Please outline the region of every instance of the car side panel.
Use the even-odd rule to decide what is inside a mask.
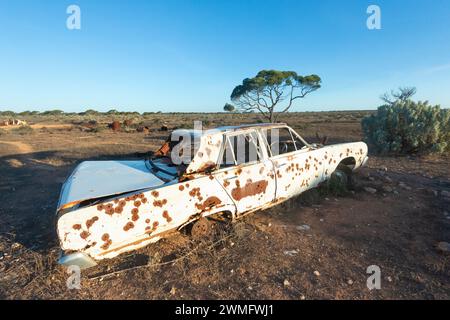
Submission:
[[[276,187],[272,161],[268,160],[269,159],[254,164],[232,167],[223,171],[222,170],[214,175],[235,203],[237,210],[237,216],[251,210],[253,210],[263,206],[273,201],[275,197],[275,187]]]
[[[62,249],[85,252],[95,259],[112,258],[123,252],[133,250],[158,240],[164,233],[177,228],[194,217],[205,216],[221,210],[235,210],[235,205],[223,188],[213,176],[204,175],[195,179],[140,193],[131,194],[66,213],[57,220],[57,227]]]
[[[276,199],[285,199],[299,194],[318,185],[324,179],[323,174],[323,151],[319,149],[315,150],[302,150],[276,156],[272,158],[275,167],[277,184]]]

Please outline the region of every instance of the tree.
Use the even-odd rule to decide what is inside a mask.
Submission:
[[[235,106],[231,104],[227,103],[226,103],[223,108],[224,110],[224,111],[228,112],[232,112],[235,111]]]
[[[320,88],[321,80],[319,76],[314,74],[306,76],[302,76],[293,71],[262,70],[253,78],[247,78],[243,80],[242,84],[235,87],[231,95],[231,99],[237,106],[241,112],[258,111],[268,120],[272,122],[276,121],[278,114],[286,112],[290,109],[296,99],[304,98],[308,94]],[[281,107],[277,115],[275,111],[277,107]]]
[[[417,91],[415,87],[399,87],[398,91],[391,90],[391,92],[389,93],[385,93],[379,98],[382,100],[387,104],[392,105],[396,102],[399,101],[404,102],[410,99]]]

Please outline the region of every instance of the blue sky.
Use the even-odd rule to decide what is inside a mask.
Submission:
[[[419,1],[411,0],[370,1],[356,0],[336,1],[208,0],[151,1],[73,0],[0,0],[0,109],[13,111],[60,109],[67,111],[82,111],[90,108],[105,111],[113,108],[132,111],[221,111],[233,88],[245,78],[254,76],[261,69],[293,70],[301,74],[315,73],[322,77],[324,87],[296,103],[294,111],[374,109],[380,104],[379,95],[388,90],[400,86],[417,86],[418,92],[415,98],[450,107],[450,0]],[[366,26],[367,8],[371,3],[381,7],[382,30],[368,30]],[[81,7],[81,30],[67,30],[66,25],[66,9],[72,3]]]

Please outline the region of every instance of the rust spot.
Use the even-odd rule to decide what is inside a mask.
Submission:
[[[215,178],[211,175],[209,175],[209,179],[212,180]]]
[[[239,187],[233,189],[231,193],[233,198],[238,201],[245,197],[254,196],[261,193],[265,193],[268,183],[266,180],[259,180],[261,181],[253,182],[247,182],[245,186],[241,188]]]
[[[159,196],[159,192],[157,191],[153,191],[152,190],[151,195],[156,198],[157,197]]]
[[[114,212],[119,214],[122,213],[123,210],[121,206],[117,206],[116,208],[115,206]]]
[[[158,227],[159,223],[160,222],[156,221],[154,222],[153,223],[153,229],[156,229]]]
[[[86,227],[89,229],[97,220],[98,222],[98,218],[99,217],[96,216],[92,217],[93,218],[87,220],[86,223]]]
[[[84,231],[80,233],[80,237],[83,239],[85,239],[90,235],[89,232],[85,231]]]
[[[104,243],[101,247],[101,249],[106,250],[107,250],[112,243],[112,239],[111,241],[110,237],[108,233],[106,233],[102,235],[102,238],[101,238]]]
[[[224,183],[223,182],[225,188],[229,186],[230,184],[231,183],[227,180],[225,180]]]
[[[139,201],[135,201],[134,204],[135,207],[139,207],[141,204],[141,202]]]
[[[236,172],[238,176],[239,175],[242,173],[242,168],[239,168],[239,170],[238,168]]]
[[[103,209],[103,205],[101,204],[100,204],[97,206],[97,210],[100,211],[104,210]]]
[[[120,200],[118,205],[121,207],[124,207],[126,205],[126,201],[124,200]]]
[[[145,204],[146,202],[147,204],[147,198],[145,197],[140,201]]]
[[[189,195],[192,197],[196,197],[194,196],[200,197],[201,193],[200,192],[200,188],[193,188],[189,193]]]
[[[145,223],[149,224],[150,223],[150,219],[146,219],[145,222]]]
[[[131,212],[132,214],[132,221],[137,221],[139,218],[139,214],[138,216],[139,210],[137,208],[133,208]]]
[[[183,191],[184,190],[184,186],[182,185],[180,185],[179,188],[180,191]]]
[[[73,227],[74,230],[80,230],[81,228],[81,224],[74,224]]]
[[[238,188],[240,187],[240,181],[238,180],[236,180],[235,183]]]
[[[203,165],[199,167],[197,171],[200,172],[206,171],[206,170],[214,168],[216,165],[216,163],[211,161],[209,161],[203,164]]]
[[[162,214],[164,218],[165,218],[167,222],[171,222],[172,220],[172,219],[169,215],[168,211],[166,210],[164,210],[163,214]]]
[[[143,199],[145,197],[143,193],[142,193],[137,196],[141,199]]]
[[[127,231],[133,228],[134,228],[134,224],[132,222],[128,222],[123,228],[124,231]]]
[[[185,187],[186,185],[186,188],[189,188],[190,185],[188,184],[190,183],[186,183]]]
[[[196,204],[196,206],[198,209],[203,211],[211,209],[212,207],[220,205],[222,202],[219,198],[215,196],[212,196],[208,198],[201,204]]]
[[[157,207],[161,207],[167,203],[167,199],[162,199],[164,200],[156,200],[153,202],[153,206]]]

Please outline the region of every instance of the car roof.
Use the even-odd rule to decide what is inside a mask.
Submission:
[[[274,127],[288,126],[286,123],[260,123],[256,124],[246,124],[231,126],[222,126],[211,129],[204,130],[186,129],[177,129],[172,132],[173,133],[181,134],[182,132],[189,133],[192,137],[197,136],[196,137],[209,135],[214,134],[222,134],[228,132],[233,132],[242,130],[246,130],[254,128],[256,129],[261,128],[268,129]]]

